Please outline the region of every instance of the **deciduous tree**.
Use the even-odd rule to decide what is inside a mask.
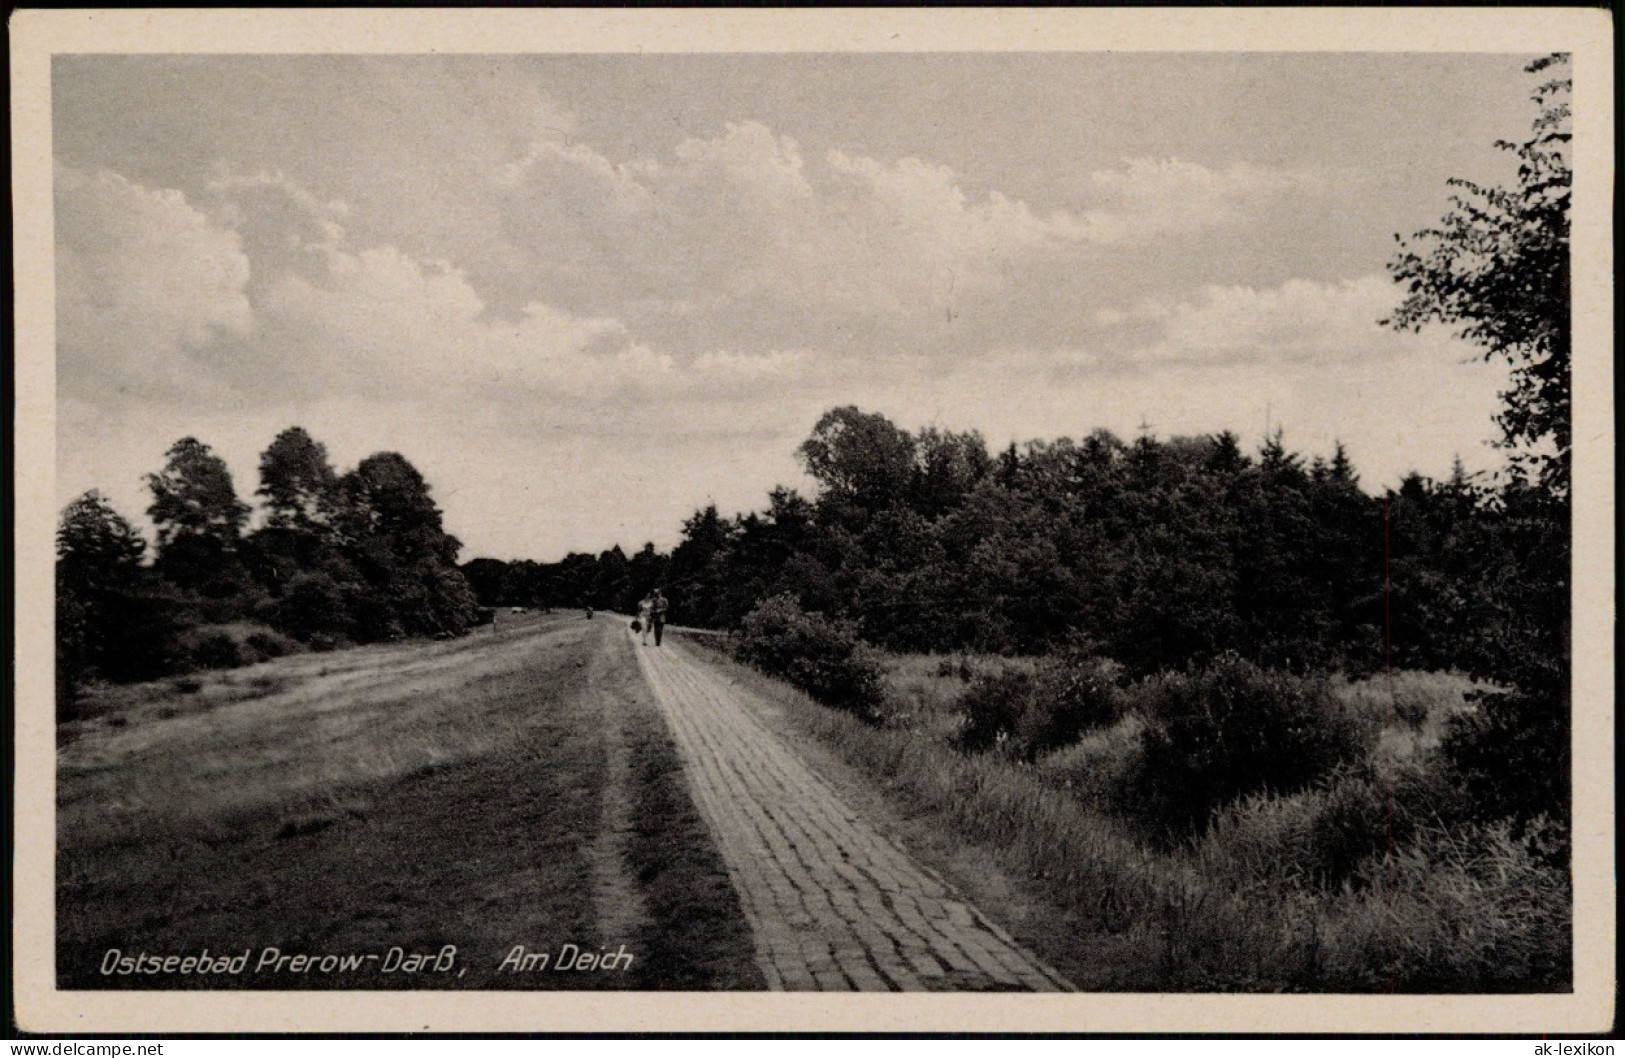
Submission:
[[[1437,226],[1400,239],[1400,252],[1388,267],[1408,293],[1388,323],[1397,328],[1416,330],[1433,321],[1455,326],[1457,334],[1481,348],[1485,359],[1502,359],[1512,367],[1512,388],[1503,394],[1504,407],[1498,419],[1505,444],[1514,450],[1515,465],[1534,470],[1539,481],[1558,498],[1568,496],[1571,443],[1569,210],[1572,180],[1568,56],[1552,55],[1530,64],[1527,71],[1544,77],[1532,96],[1540,109],[1529,138],[1519,143],[1500,141],[1497,147],[1515,153],[1520,163],[1515,187],[1486,187],[1464,179],[1451,179],[1453,208]]]
[[[1512,368],[1512,387],[1503,394],[1502,444],[1512,450],[1514,478],[1492,502],[1504,551],[1484,578],[1491,589],[1476,601],[1483,632],[1468,659],[1472,672],[1506,688],[1481,697],[1478,709],[1457,719],[1444,745],[1484,814],[1566,818],[1569,804],[1570,649],[1569,645],[1571,396],[1571,320],[1569,214],[1572,181],[1568,56],[1551,55],[1528,66],[1541,79],[1532,97],[1540,109],[1528,140],[1498,143],[1519,158],[1518,178],[1512,187],[1489,187],[1454,179],[1453,210],[1438,225],[1404,241],[1390,269],[1408,292],[1389,323],[1412,330],[1434,321],[1451,325],[1489,359],[1502,359]]]
[[[315,533],[327,530],[334,523],[340,494],[338,477],[330,463],[325,446],[315,440],[302,428],[295,426],[280,432],[260,458],[260,486],[255,494],[265,498],[266,526]]]
[[[63,715],[70,714],[78,683],[91,674],[113,679],[143,678],[160,674],[168,661],[173,605],[153,583],[151,573],[140,564],[146,545],[139,532],[93,489],[74,500],[62,511],[57,536],[56,594],[58,702]]]
[[[146,478],[154,500],[147,512],[157,529],[157,569],[164,578],[182,589],[224,599],[244,591],[247,579],[240,563],[239,546],[251,509],[238,499],[228,467],[207,445],[190,436],[175,443],[167,452],[165,469]]]

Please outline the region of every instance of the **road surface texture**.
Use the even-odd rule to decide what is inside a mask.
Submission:
[[[637,647],[639,662],[669,723],[688,769],[700,811],[715,835],[755,937],[757,961],[771,988],[787,990],[932,991],[1059,991],[1073,987],[859,816],[754,715],[744,699],[750,692],[713,672],[689,649],[668,638],[663,647]]]

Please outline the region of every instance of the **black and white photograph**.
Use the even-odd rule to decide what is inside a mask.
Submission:
[[[409,13],[375,12],[377,40],[309,11],[220,23],[222,45],[131,44],[66,12],[33,67],[40,139],[25,166],[49,211],[19,228],[18,265],[49,263],[18,319],[19,435],[19,593],[19,759],[41,776],[16,819],[43,842],[18,878],[44,913],[15,927],[49,1010],[196,1011],[229,997],[245,1024],[291,1029],[303,1004],[352,1029],[556,1028],[524,1011],[687,1009],[710,1026],[818,1027],[837,1010],[923,1030],[1206,1026],[1187,1003],[1213,1002],[1267,1032],[1282,994],[1353,1004],[1339,1031],[1421,1030],[1419,997],[1448,1019],[1612,1021],[1612,733],[1611,174],[1576,167],[1611,122],[1612,53],[1573,47],[1606,13],[1510,37],[1486,9],[1487,47],[1401,33],[1396,11],[1364,47],[1321,11],[1281,45],[1172,27],[1161,48],[1095,46],[1087,12],[958,12],[939,12],[736,16],[738,43],[693,11],[601,31],[583,12],[441,12],[447,35],[399,46]],[[696,46],[640,44],[647,27],[688,26]],[[898,993],[887,1010],[804,993]],[[319,993],[392,1014],[344,1019]],[[201,13],[160,12],[159,35]]]

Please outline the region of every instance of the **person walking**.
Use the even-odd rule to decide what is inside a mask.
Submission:
[[[638,629],[641,633],[641,644],[647,647],[652,617],[652,599],[646,595],[638,604],[637,617],[637,623]]]
[[[650,622],[653,626],[656,647],[661,646],[667,610],[669,603],[658,588],[653,591],[650,601]]]

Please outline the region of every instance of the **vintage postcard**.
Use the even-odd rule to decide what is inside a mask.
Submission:
[[[1614,1022],[1612,53],[1605,11],[1515,10],[21,11],[11,18],[16,307],[16,1007],[32,1033],[738,1031],[1586,1033]]]

